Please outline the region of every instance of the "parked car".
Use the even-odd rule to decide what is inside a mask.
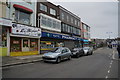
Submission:
[[[85,47],[83,48],[84,52],[84,55],[92,55],[93,53],[93,47]]]
[[[77,58],[83,55],[84,55],[84,51],[83,48],[74,48],[70,51],[72,51],[72,55],[73,57],[77,57]]]
[[[72,53],[71,52],[67,47],[57,47],[55,48],[49,52],[44,54],[42,57],[44,62],[45,61],[46,61],[60,63],[61,61],[62,60],[67,59],[71,60]]]

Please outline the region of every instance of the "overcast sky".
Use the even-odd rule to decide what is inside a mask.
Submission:
[[[63,0],[61,1],[58,0],[56,1],[55,0],[47,0],[54,3],[57,5],[60,5],[79,16],[84,23],[88,24],[91,28],[91,38],[108,38],[109,36],[110,35],[105,33],[108,32],[113,32],[111,33],[110,34],[111,38],[116,38],[118,35],[118,2],[115,0],[104,0],[104,2],[101,0],[101,2],[97,0],[89,0],[89,3],[88,0],[84,0],[84,3],[83,0],[78,0],[80,1],[74,0],[69,0],[71,1],[65,0],[64,1],[63,3]],[[57,1],[58,1],[59,1],[58,3]]]

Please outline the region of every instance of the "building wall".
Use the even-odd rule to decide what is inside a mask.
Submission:
[[[82,22],[81,26],[82,32],[81,30],[82,34],[81,32],[82,35],[82,38],[87,39],[89,40],[90,38],[90,27],[86,24]]]
[[[65,23],[75,27],[78,28],[80,28],[80,18],[71,12],[64,8],[60,6],[58,6],[60,11],[60,20]],[[62,19],[62,14],[64,14],[64,19]],[[73,20],[73,24],[71,21],[71,17]],[[76,26],[75,23],[75,19],[76,21]],[[68,15],[68,20],[67,18]]]
[[[19,0],[19,2],[18,2],[15,0],[9,0],[10,4],[9,2],[10,6],[9,10],[6,10],[11,12],[6,16],[9,18],[13,20],[14,22],[15,14],[14,16],[15,12],[15,8],[12,6],[15,4],[21,5],[30,9],[33,10],[33,14],[32,12],[31,16],[30,20],[31,18],[30,25],[32,26],[36,26],[36,3],[34,2],[29,3],[23,0]],[[37,0],[35,0],[35,1],[36,1]]]
[[[2,0],[4,1],[0,1],[0,17],[4,17],[5,19],[6,15],[6,0]]]
[[[37,2],[37,15],[40,13],[42,13],[55,18],[59,19],[58,15],[59,15],[58,7],[55,5],[49,2]],[[47,12],[40,10],[40,4],[45,4],[43,5],[47,6]],[[56,15],[51,15],[50,12],[50,8],[54,8],[52,9],[56,10]]]

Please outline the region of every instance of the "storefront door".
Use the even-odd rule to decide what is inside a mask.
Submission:
[[[30,41],[29,39],[22,39],[22,51],[25,52],[29,51]]]

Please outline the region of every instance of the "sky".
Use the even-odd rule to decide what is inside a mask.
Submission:
[[[118,4],[117,0],[64,0],[64,3],[63,0],[47,0],[57,5],[60,5],[67,9],[81,18],[81,21],[87,24],[91,27],[91,38],[95,38],[104,39],[109,38],[109,34],[110,36],[110,38],[116,38],[118,35]]]

